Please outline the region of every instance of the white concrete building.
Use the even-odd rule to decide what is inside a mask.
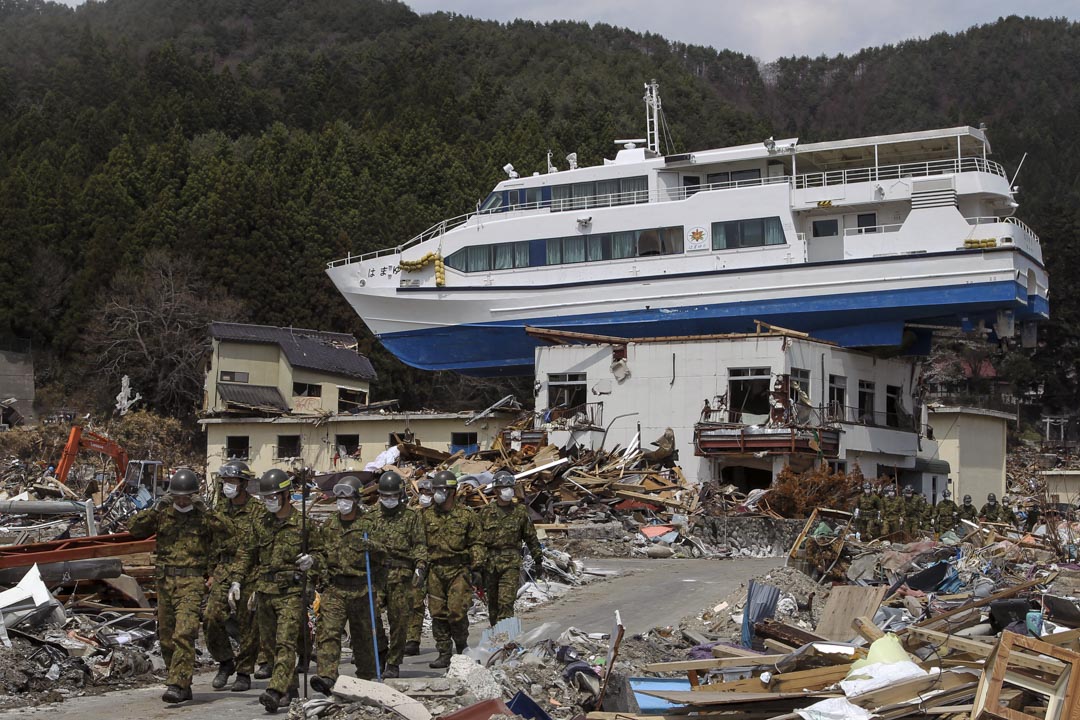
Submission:
[[[717,479],[747,488],[767,486],[785,465],[803,471],[822,461],[847,471],[857,464],[865,476],[891,475],[932,497],[942,479],[943,464],[916,463],[919,457],[934,458],[937,446],[923,435],[925,416],[913,393],[918,381],[916,362],[907,358],[884,359],[797,334],[781,332],[679,339],[625,340],[538,330],[537,337],[565,343],[536,349],[536,409],[543,412],[553,442],[560,444],[575,438],[582,445],[627,446],[639,428],[645,449],[669,427],[674,430],[684,474],[695,482]]]
[[[1013,413],[970,407],[929,405],[928,420],[939,448],[937,457],[947,462],[953,470],[953,491],[958,504],[965,494],[971,494],[974,504],[981,507],[990,492],[1001,498],[1006,489],[1006,448],[1008,423],[1017,420]]]

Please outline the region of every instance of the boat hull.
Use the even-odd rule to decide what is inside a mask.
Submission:
[[[574,283],[528,284],[528,273],[516,272],[502,277],[502,284],[464,286],[464,278],[451,278],[449,287],[367,288],[355,281],[364,274],[360,267],[343,266],[329,269],[332,280],[388,350],[405,363],[425,370],[448,370],[477,375],[528,375],[533,373],[534,349],[541,343],[525,333],[526,326],[629,338],[711,334],[753,331],[755,319],[806,333],[850,347],[901,346],[907,324],[991,327],[1006,310],[1017,323],[1048,318],[1045,269],[1031,256],[1011,250],[956,252],[710,272],[646,278],[613,278]]]

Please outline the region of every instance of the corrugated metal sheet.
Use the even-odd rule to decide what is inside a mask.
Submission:
[[[288,413],[289,407],[277,387],[244,384],[238,383],[218,383],[217,385],[218,394],[223,402],[248,408],[271,408]]]

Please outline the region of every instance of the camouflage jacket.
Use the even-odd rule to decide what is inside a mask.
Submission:
[[[859,512],[859,519],[865,522],[873,522],[879,520],[879,516],[882,510],[882,501],[881,497],[875,494],[866,495],[865,493],[859,495],[856,501],[856,508]]]
[[[910,521],[921,523],[926,521],[927,512],[929,507],[925,497],[921,494],[915,494],[905,500],[905,514]]]
[[[980,516],[984,518],[987,522],[996,523],[1007,523],[1011,524],[1015,518],[1011,510],[1001,503],[996,503],[992,505],[987,502],[980,511]]]
[[[427,543],[428,559],[430,563],[451,566],[457,565],[477,569],[482,568],[485,560],[485,551],[481,527],[475,513],[459,504],[455,504],[449,512],[433,507],[423,513],[422,517]]]
[[[392,582],[406,581],[417,567],[425,568],[428,558],[427,543],[422,519],[420,513],[400,505],[392,511],[388,511],[379,504],[374,510],[369,511],[368,516],[372,522],[371,538],[379,546],[378,563],[387,572],[383,573]]]
[[[882,512],[885,517],[894,518],[904,517],[905,513],[905,504],[902,498],[895,496],[886,496],[882,502]]]
[[[250,497],[243,505],[235,505],[227,499],[219,512],[222,517],[230,523],[231,534],[227,542],[222,544],[217,560],[217,569],[214,574],[219,580],[226,579],[251,582],[254,578],[242,575],[237,563],[240,558],[238,552],[239,548],[245,548],[250,554],[255,546],[256,525],[264,521],[269,514],[266,510],[264,504],[256,498]]]
[[[302,577],[296,568],[297,557],[301,554],[302,542],[302,531],[301,512],[294,510],[283,520],[266,511],[253,525],[253,541],[250,548],[237,548],[238,559],[237,567],[242,577],[254,577],[256,591],[269,594],[283,594],[289,592],[300,592]]]
[[[935,508],[934,515],[936,523],[936,527],[938,531],[951,529],[957,523],[958,507],[952,500],[941,500]]]
[[[156,553],[158,573],[167,573],[167,568],[181,568],[209,576],[212,567],[209,561],[219,555],[221,546],[228,541],[232,527],[217,514],[211,511],[200,501],[196,501],[194,509],[186,513],[177,512],[173,507],[170,500],[165,499],[135,515],[128,528],[134,537],[141,539],[156,535]]]
[[[978,515],[974,506],[975,505],[961,505],[957,511],[958,519],[964,520],[968,520],[973,522],[977,521]]]
[[[365,552],[371,552],[371,561],[373,565],[377,563],[379,554],[376,544],[371,539],[374,526],[371,512],[359,511],[354,519],[350,521],[343,520],[338,512],[331,514],[319,529],[312,533],[310,553],[315,557],[315,570],[322,579],[329,582],[338,576],[366,578],[366,564]]]
[[[479,512],[479,518],[489,561],[499,560],[504,561],[511,558],[521,560],[521,545],[524,541],[529,552],[534,558],[541,557],[541,550],[535,528],[524,505],[517,503],[504,507],[493,501]]]

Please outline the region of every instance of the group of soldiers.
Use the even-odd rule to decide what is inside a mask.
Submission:
[[[931,506],[923,495],[909,486],[903,488],[902,495],[898,497],[895,485],[887,485],[883,496],[877,493],[871,483],[863,483],[862,493],[855,502],[853,525],[855,530],[864,539],[881,538],[899,539],[903,535],[911,536],[921,532],[934,532],[941,535],[959,526],[962,520],[987,522],[1014,525],[1017,519],[1014,513],[1005,503],[999,503],[994,493],[988,494],[986,503],[977,512],[970,495],[964,495],[962,506],[958,506],[951,498],[951,492],[947,489],[942,492],[942,499],[935,505]]]
[[[494,475],[495,500],[476,512],[457,501],[457,477],[446,469],[418,482],[415,500],[410,507],[403,479],[392,470],[377,479],[378,503],[369,509],[363,505],[364,485],[358,476],[345,476],[332,488],[337,510],[320,526],[307,528],[307,519],[292,503],[294,478],[280,468],[267,471],[257,481],[245,462],[231,461],[219,470],[224,507],[212,511],[200,497],[200,478],[190,469],[179,469],[172,477],[168,495],[134,517],[129,530],[137,537],[157,536],[158,635],[167,670],[165,703],[190,701],[196,638],[202,626],[208,650],[219,665],[211,687],[231,691],[248,691],[260,654],[268,661],[262,676],[270,681],[258,699],[268,712],[275,712],[298,695],[297,660],[306,668],[310,610],[315,610],[315,653],[318,673],[309,680],[312,688],[329,696],[339,672],[342,637],[347,622],[357,678],[397,677],[404,655],[418,655],[426,602],[438,655],[428,667],[448,668],[452,655],[468,648],[468,612],[474,592],[486,598],[491,626],[512,615],[522,573],[524,545],[537,568],[542,564],[542,548],[526,508],[516,501],[515,476],[504,470]],[[230,638],[229,621],[235,617],[236,644]]]

